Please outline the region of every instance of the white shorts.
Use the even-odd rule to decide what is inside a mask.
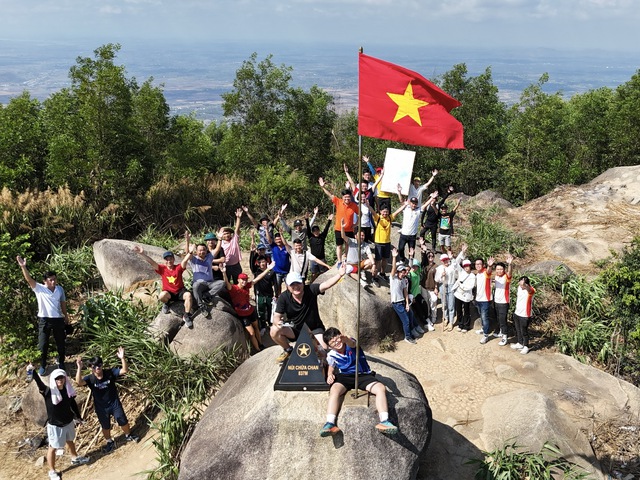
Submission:
[[[63,427],[54,426],[54,425],[47,424],[47,432],[49,444],[50,447],[58,449],[60,448],[64,448],[66,442],[75,440],[75,427],[74,422],[70,422],[70,423]]]

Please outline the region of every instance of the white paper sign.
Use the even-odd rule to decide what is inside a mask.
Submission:
[[[391,148],[387,148],[384,165],[384,173],[381,184],[380,190],[391,193],[397,193],[397,184],[401,185],[403,195],[408,195],[416,152]]]

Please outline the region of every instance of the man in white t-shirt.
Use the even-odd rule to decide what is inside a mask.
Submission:
[[[57,285],[57,274],[52,271],[45,272],[43,276],[43,284],[37,283],[30,274],[26,266],[26,260],[17,255],[16,260],[22,271],[24,278],[35,293],[38,305],[38,320],[39,328],[38,347],[41,353],[41,359],[38,374],[44,375],[48,357],[49,335],[53,333],[58,353],[58,368],[65,371],[65,341],[66,335],[65,326],[69,323],[69,319],[66,306],[66,297],[63,288]]]
[[[313,261],[330,271],[331,267],[311,253],[311,250],[304,251],[303,246],[303,241],[299,238],[293,239],[293,250],[290,249],[289,245],[285,241],[285,246],[289,252],[291,261],[290,272],[299,273],[303,279],[306,279],[309,270],[310,262]]]

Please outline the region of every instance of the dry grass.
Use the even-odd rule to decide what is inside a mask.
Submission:
[[[593,449],[604,470],[610,474],[610,478],[631,479],[640,477],[640,422],[638,417],[629,416],[625,418],[620,418],[594,425],[590,440]]]

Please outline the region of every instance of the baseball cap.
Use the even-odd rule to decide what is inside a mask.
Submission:
[[[398,272],[406,270],[407,267],[402,263],[398,263],[396,266],[396,269]]]
[[[421,181],[421,178],[417,176],[412,179],[415,181]]]
[[[471,261],[467,259],[465,259],[464,261],[463,259],[462,265],[463,267],[467,266],[471,266]]]
[[[237,278],[240,279],[248,280],[248,275],[245,273],[240,273]]]
[[[217,240],[217,236],[215,233],[209,232],[204,236],[204,240],[206,241],[213,240]]]
[[[442,254],[440,257],[440,259],[441,261],[448,260],[450,259],[448,255],[446,254]]]
[[[165,251],[162,256],[164,260],[165,259],[169,257],[174,257],[174,255],[173,253],[169,251]]]
[[[294,226],[300,226],[302,225],[302,221],[300,219],[296,219],[294,222]]]
[[[412,265],[415,266],[420,266],[420,261],[419,261],[416,259],[414,259]]]
[[[417,197],[411,197],[410,202],[414,203],[418,203],[418,201]]]
[[[295,272],[291,272],[287,274],[286,279],[286,283],[287,285],[291,285],[294,283],[303,283],[303,281],[302,277],[299,273]]]
[[[258,250],[262,249],[266,249],[267,248],[265,244],[263,243],[259,243],[261,244],[258,244],[257,248]]]

